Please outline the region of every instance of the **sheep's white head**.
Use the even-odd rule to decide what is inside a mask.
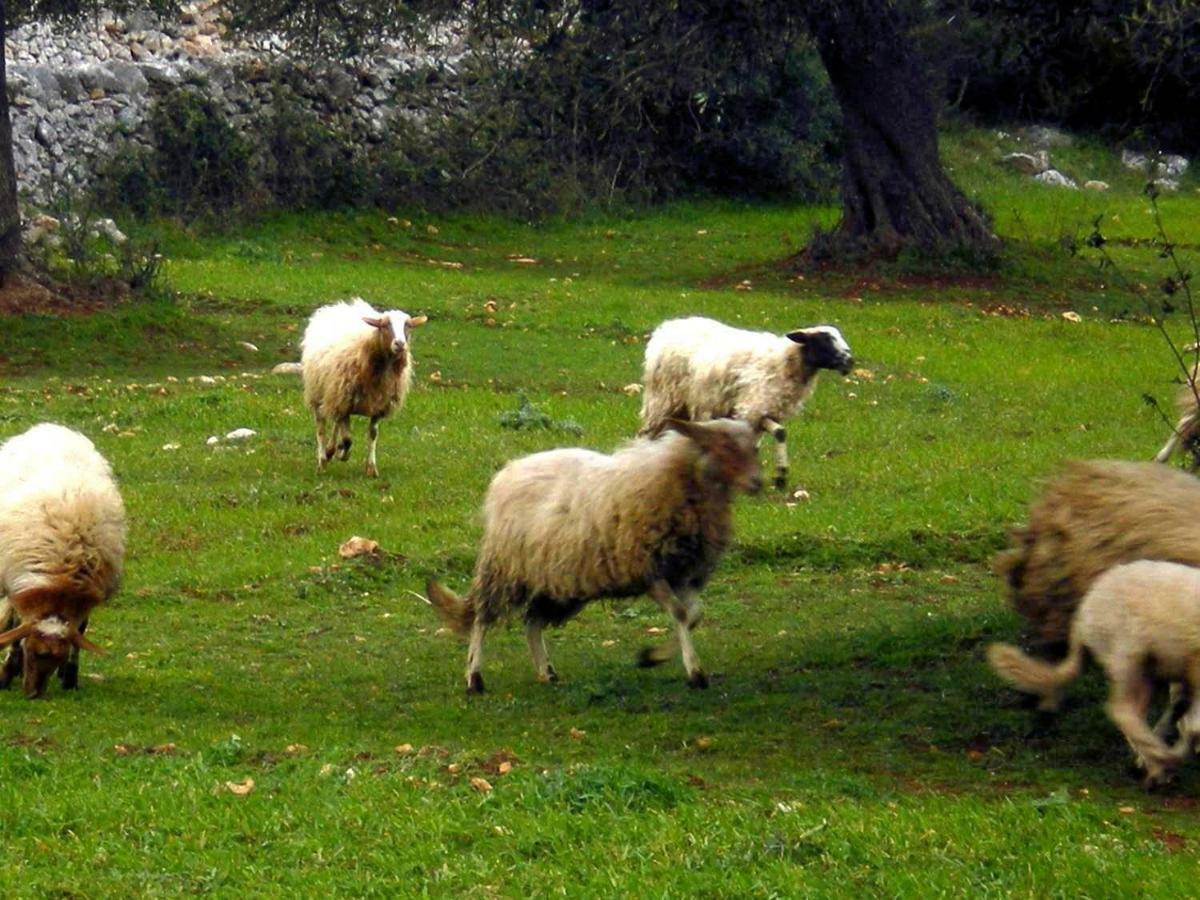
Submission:
[[[392,310],[377,316],[364,316],[362,321],[378,330],[381,341],[386,345],[390,353],[402,359],[406,356],[411,330],[426,323],[427,319],[424,315],[413,317],[402,311]]]
[[[757,449],[758,435],[750,425],[742,420],[724,418],[703,422],[694,422],[676,419],[668,420],[668,427],[684,435],[698,445],[701,453],[697,464],[704,481],[747,493],[756,493],[763,487]]]
[[[845,375],[851,370],[854,360],[851,350],[838,328],[828,325],[820,325],[789,332],[786,336],[801,346],[805,365],[811,370],[824,369],[834,369]]]

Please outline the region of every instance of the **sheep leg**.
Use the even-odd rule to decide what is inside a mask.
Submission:
[[[80,648],[74,644],[69,651],[68,658],[59,669],[59,676],[63,690],[73,690],[78,688],[78,680]],[[89,621],[84,618],[79,627],[79,633],[84,635]]]
[[[549,660],[544,640],[544,633],[545,623],[537,620],[527,620],[526,625],[526,636],[537,677],[540,683],[552,683],[558,680],[557,672]]]
[[[1110,718],[1121,731],[1141,762],[1146,772],[1144,784],[1147,788],[1152,788],[1161,782],[1178,760],[1167,745],[1153,733],[1146,723],[1146,716],[1153,690],[1152,682],[1141,672],[1131,667],[1122,671],[1110,672],[1111,688],[1106,710]]]
[[[660,580],[655,582],[650,591],[651,596],[662,609],[672,617],[675,627],[675,633],[672,640],[661,646],[644,648],[639,655],[639,665],[644,667],[657,665],[664,662],[680,650],[689,685],[694,688],[708,688],[708,679],[702,669],[691,638],[691,631],[702,617],[703,612],[694,592],[682,589],[677,593],[673,592],[668,583]]]
[[[486,627],[477,616],[471,627],[467,660],[466,679],[467,685],[466,690],[468,694],[478,694],[484,692],[484,684],[481,674],[483,640]]]
[[[370,418],[368,429],[368,456],[366,464],[366,474],[370,477],[377,477],[378,473],[376,461],[376,449],[378,434],[378,423],[381,417],[375,416]]]
[[[324,418],[317,416],[316,421],[317,455],[317,468],[318,472],[323,472],[328,462],[334,456],[334,445],[327,442],[327,424]]]
[[[18,641],[10,646],[9,650],[0,672],[0,689],[7,689],[11,683],[12,679],[19,676],[23,672],[24,664],[24,656],[23,641]]]
[[[1200,692],[1196,691],[1200,683],[1200,657],[1193,657],[1188,662],[1185,682],[1179,685],[1172,684],[1172,696],[1173,702],[1169,711],[1174,712],[1186,700],[1186,708],[1181,710],[1174,723],[1178,729],[1178,738],[1172,747],[1172,752],[1180,762],[1190,756],[1194,750],[1196,741],[1200,736]]]
[[[335,436],[335,443],[338,454],[340,460],[345,461],[349,458],[352,441],[350,435],[350,422],[349,415],[336,423]]]
[[[789,463],[786,445],[786,432],[782,425],[769,417],[764,417],[761,423],[761,428],[772,435],[775,441],[775,462],[776,472],[774,482],[775,489],[782,491],[786,489],[789,469]]]
[[[1177,725],[1180,720],[1188,711],[1192,704],[1192,690],[1186,682],[1171,682],[1169,689],[1169,697],[1167,705],[1153,730],[1156,735],[1165,742],[1170,742],[1177,734]]]

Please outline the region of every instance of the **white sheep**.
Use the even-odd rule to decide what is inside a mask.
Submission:
[[[57,424],[40,424],[0,445],[0,596],[0,627],[11,629],[0,635],[0,646],[14,644],[0,672],[0,687],[7,687],[16,673],[23,670],[23,686],[27,697],[43,695],[50,674],[57,669],[65,689],[78,687],[78,649],[100,650],[84,636],[92,609],[116,592],[122,575],[126,526],[124,507],[109,465],[85,436]]]
[[[468,693],[482,692],[482,643],[487,627],[518,612],[524,615],[527,639],[539,681],[557,680],[542,639],[545,625],[564,623],[590,601],[606,597],[627,597],[647,593],[674,619],[676,637],[665,646],[644,649],[639,662],[647,666],[664,662],[680,648],[690,686],[708,686],[689,635],[702,616],[697,594],[709,578],[732,536],[731,501],[738,490],[754,492],[761,486],[754,430],[743,422],[727,419],[704,423],[670,422],[671,431],[655,439],[639,439],[611,455],[580,449],[560,449],[535,454],[508,463],[492,480],[484,503],[484,535],[471,586],[463,599],[431,580],[426,587],[430,600],[457,633],[470,633],[466,675]]]
[[[1072,619],[1068,655],[1057,665],[1036,660],[1010,644],[992,644],[987,651],[988,662],[1001,677],[1022,690],[1041,697],[1040,709],[1057,710],[1062,688],[1081,673],[1085,650],[1090,652],[1109,677],[1110,693],[1106,709],[1110,718],[1118,726],[1146,769],[1146,786],[1153,786],[1191,752],[1193,742],[1200,736],[1200,661],[1200,569],[1171,562],[1143,560],[1113,567],[1095,580]],[[1156,681],[1164,680],[1184,684],[1188,707],[1178,722],[1179,740],[1171,747],[1146,725],[1146,716]]]
[[[352,414],[369,417],[366,474],[373,477],[377,475],[376,448],[379,421],[404,402],[412,377],[413,362],[408,347],[411,330],[427,322],[427,316],[412,317],[397,309],[380,313],[360,297],[318,308],[310,318],[303,337],[301,367],[306,402],[316,421],[318,471],[322,471],[337,451],[343,461],[348,459],[351,443],[349,421]],[[332,437],[327,441],[327,427],[332,424]]]
[[[814,388],[816,376],[822,368],[848,373],[853,365],[852,352],[836,326],[818,326],[789,332],[786,336],[741,330],[701,316],[666,321],[656,328],[646,346],[643,380],[644,386],[640,435],[654,435],[662,431],[670,419],[706,420],[727,417],[743,419],[760,433],[771,432],[776,442],[775,488],[785,489],[789,463],[783,421],[796,414]]]

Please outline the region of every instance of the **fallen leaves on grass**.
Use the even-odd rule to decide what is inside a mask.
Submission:
[[[570,727],[569,734],[570,738],[574,740],[582,740],[587,734],[586,730],[579,729],[575,727]]]
[[[299,755],[307,751],[307,746],[299,743],[288,744],[285,750],[286,754],[294,756]]]
[[[485,779],[479,776],[473,776],[470,780],[471,787],[478,792],[485,793],[492,791],[493,789],[492,785]]]
[[[255,782],[253,778],[247,776],[242,782],[226,781],[224,784],[225,789],[236,796],[244,797],[251,793],[255,788]]]
[[[1077,313],[1073,311],[1066,311],[1062,313],[1062,318],[1068,322],[1077,323],[1082,322],[1082,317]]]
[[[397,745],[394,749],[394,752],[400,755],[408,755],[414,753],[414,746],[410,743],[405,743]]]
[[[376,553],[379,549],[379,545],[376,541],[355,535],[351,537],[340,545],[338,551],[339,555],[343,560]]]

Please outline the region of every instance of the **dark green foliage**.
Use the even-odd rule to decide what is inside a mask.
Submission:
[[[578,435],[583,434],[583,427],[575,420],[556,420],[530,402],[527,396],[521,393],[517,410],[502,412],[497,419],[500,427],[513,430],[553,430]]]
[[[278,207],[289,209],[329,209],[351,205],[366,199],[366,178],[362,161],[358,159],[352,141],[315,115],[281,98],[263,125],[262,132],[266,148],[266,170],[263,174],[264,188]]]
[[[931,29],[925,34],[944,71],[946,95],[963,108],[994,121],[1028,118],[1053,121],[1075,128],[1099,131],[1120,138],[1140,138],[1186,152],[1200,146],[1200,125],[1195,116],[1200,94],[1200,6],[1187,0],[1073,0],[1054,4],[1027,0],[943,0],[938,21],[951,23]]]
[[[455,82],[463,102],[447,110],[447,124],[428,135],[411,135],[398,147],[392,184],[431,205],[465,205],[522,213],[570,211],[596,203],[642,202],[697,191],[795,198],[828,195],[833,186],[836,116],[824,74],[798,23],[774,4],[648,4],[625,1],[569,9],[553,4],[476,5],[469,14],[474,50]]]
[[[96,189],[102,206],[125,210],[141,215],[164,213],[188,217],[246,207],[254,199],[255,181],[251,168],[252,146],[227,120],[216,103],[198,91],[182,89],[161,97],[150,114],[151,148],[124,146],[115,151]]]

